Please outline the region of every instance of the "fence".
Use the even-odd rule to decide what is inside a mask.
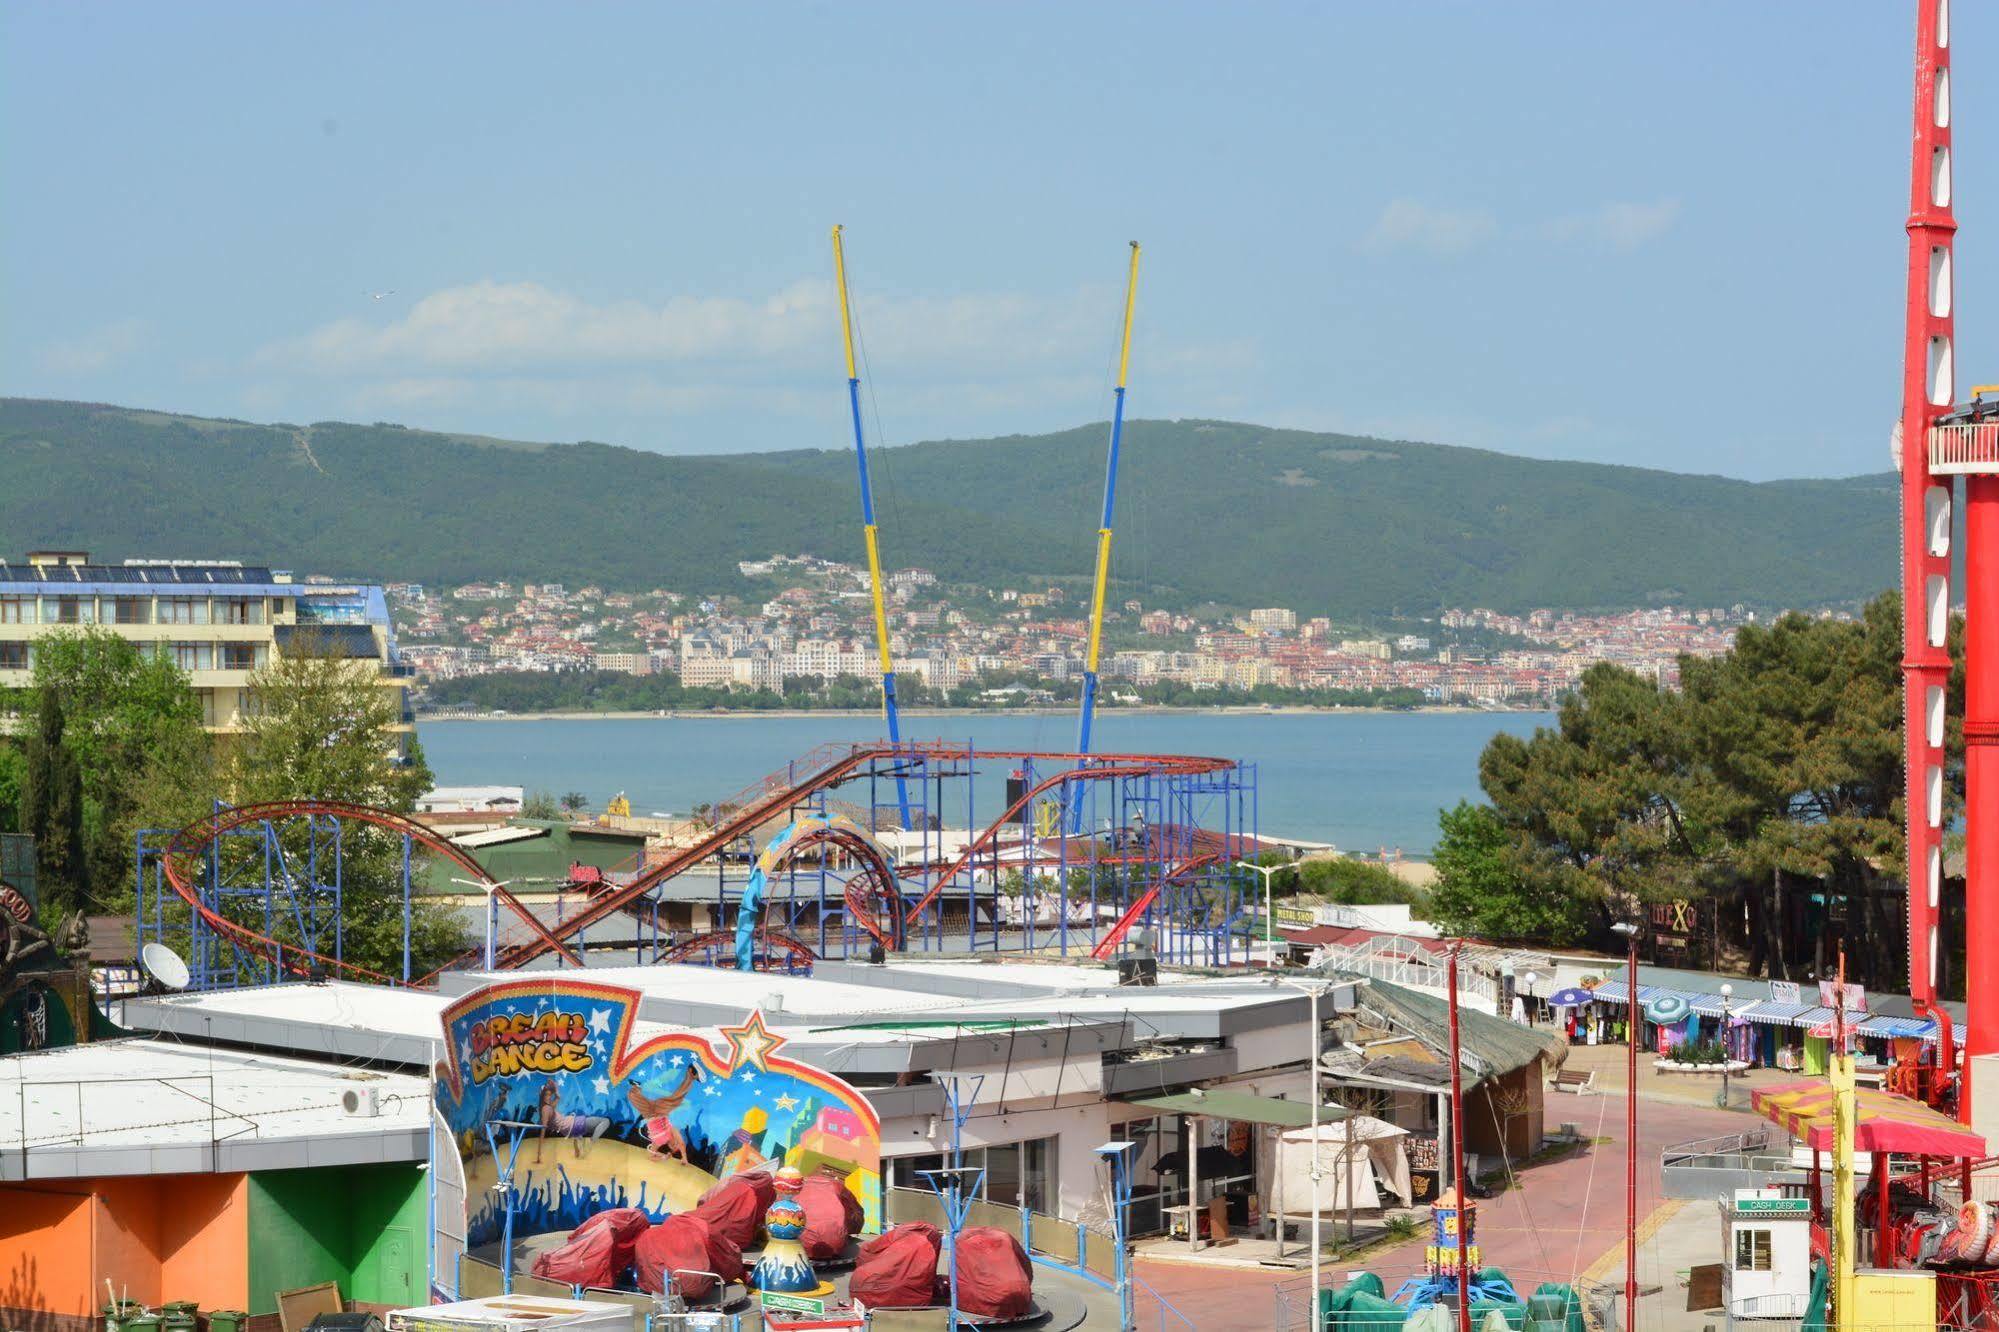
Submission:
[[[1803,1186],[1807,1178],[1792,1161],[1788,1142],[1775,1143],[1770,1129],[1763,1128],[1672,1145],[1661,1150],[1660,1163],[1663,1196],[1671,1198],[1709,1200],[1730,1195],[1734,1190],[1792,1184]]]

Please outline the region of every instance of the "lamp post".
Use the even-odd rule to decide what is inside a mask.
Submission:
[[[1729,1040],[1731,1028],[1731,1017],[1730,1002],[1733,991],[1732,984],[1725,982],[1719,987],[1722,1003],[1722,1017],[1720,1033],[1722,1081],[1720,1094],[1717,1104],[1721,1109],[1729,1106],[1729,1065],[1730,1059]]]
[[[483,956],[485,969],[490,971],[495,967],[497,918],[495,895],[502,889],[522,880],[516,879],[505,881],[478,881],[453,877],[452,883],[480,890],[485,894],[485,922]]]
[[[1640,1027],[1640,1012],[1638,996],[1638,925],[1630,922],[1618,922],[1611,926],[1612,930],[1624,936],[1628,946],[1626,983],[1628,1012],[1627,1025],[1626,1189],[1626,1244],[1625,1329],[1635,1329],[1635,1306],[1637,1294],[1636,1261],[1637,1112],[1636,1087],[1638,1062],[1637,1055]]]
[[[1261,876],[1263,881],[1265,913],[1265,940],[1267,952],[1266,965],[1275,966],[1274,931],[1274,914],[1272,894],[1272,877],[1279,871],[1294,868],[1299,862],[1295,860],[1272,866],[1262,866],[1252,862],[1239,860],[1233,864],[1236,868],[1249,870]]]
[[[1530,969],[1525,973],[1524,979],[1527,985],[1528,997],[1523,1003],[1523,1011],[1528,1027],[1536,1025],[1535,1011],[1532,1005],[1534,998],[1533,988],[1539,979],[1537,971]]]
[[[1311,1147],[1311,1164],[1309,1175],[1311,1186],[1310,1255],[1312,1318],[1317,1326],[1321,1268],[1320,1185],[1323,1175],[1320,1164],[1319,1117],[1320,1093],[1320,1046],[1319,997],[1338,982],[1327,980],[1314,983],[1280,979],[1277,984],[1306,994],[1309,999],[1309,1083],[1308,1110]],[[1195,1200],[1190,1196],[1190,1208]]]
[[[1129,1263],[1129,1212],[1132,1196],[1131,1163],[1138,1145],[1135,1141],[1115,1140],[1098,1146],[1093,1151],[1105,1161],[1110,1173],[1110,1197],[1115,1246],[1115,1271],[1122,1329],[1133,1326],[1132,1297]],[[1194,1223],[1190,1206],[1189,1224],[1191,1229]]]

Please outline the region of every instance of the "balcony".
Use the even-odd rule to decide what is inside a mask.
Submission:
[[[1929,431],[1929,469],[1932,475],[1976,475],[1999,474],[1999,421],[1976,422],[1933,426]]]

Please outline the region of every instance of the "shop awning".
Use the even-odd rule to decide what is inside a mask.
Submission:
[[[1949,1117],[1918,1102],[1877,1089],[1857,1089],[1854,1149],[1862,1153],[1887,1152],[1936,1157],[1982,1159],[1986,1154],[1985,1139]],[[1830,1151],[1834,1147],[1833,1092],[1828,1080],[1813,1080],[1752,1090],[1752,1104],[1757,1112],[1817,1150]]]
[[[1291,1129],[1308,1127],[1313,1120],[1309,1103],[1261,1096],[1250,1093],[1217,1089],[1126,1099],[1125,1104],[1158,1112],[1202,1116]],[[1317,1118],[1321,1124],[1337,1122],[1353,1113],[1343,1107],[1321,1105]]]
[[[1879,1016],[1868,1016],[1856,1025],[1856,1029],[1859,1034],[1873,1037],[1934,1038],[1937,1024],[1930,1018]]]
[[[1768,1025],[1799,1025],[1798,1020],[1802,1015],[1813,1012],[1819,1007],[1815,1004],[1788,1003],[1772,1000],[1763,1000],[1744,1012],[1751,1021]]]

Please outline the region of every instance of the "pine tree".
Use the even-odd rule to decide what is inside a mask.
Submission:
[[[26,745],[26,770],[22,800],[24,828],[34,838],[37,856],[37,886],[45,923],[87,904],[82,789],[79,766],[64,740],[65,720],[60,700],[52,691],[41,694],[36,729]]]

